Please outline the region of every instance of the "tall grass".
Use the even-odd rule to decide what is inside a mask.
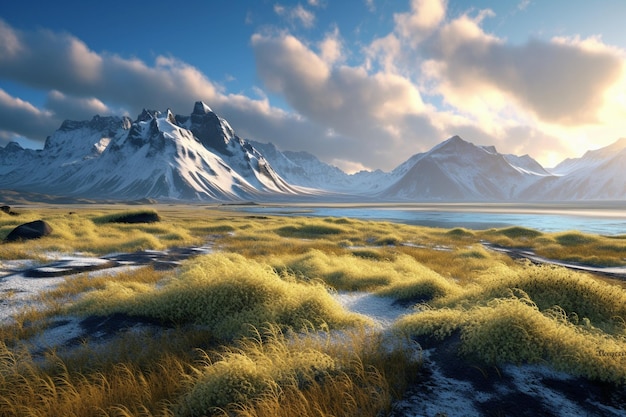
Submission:
[[[183,397],[177,412],[184,416],[199,416],[211,411],[221,415],[254,416],[320,416],[351,415],[376,416],[389,411],[392,399],[397,397],[396,389],[406,388],[392,382],[399,379],[406,384],[413,378],[420,365],[412,349],[400,344],[395,344],[390,348],[380,335],[361,332],[351,332],[338,342],[316,335],[309,334],[284,336],[276,327],[270,327],[267,332],[250,339],[244,339],[238,348],[226,350],[217,362],[207,361],[194,381],[192,389]]]
[[[265,323],[276,323],[284,327],[302,328],[311,323],[316,326],[324,323],[332,327],[343,327],[364,321],[358,316],[345,311],[332,297],[325,286],[317,282],[298,282],[284,274],[280,275],[268,266],[235,254],[217,253],[196,258],[193,262],[186,263],[182,271],[159,288],[134,281],[109,283],[101,290],[92,291],[71,307],[70,312],[76,314],[105,315],[117,312],[122,312],[137,316],[154,318],[163,322],[181,325],[191,323],[207,326],[217,337],[227,340],[247,334],[251,326],[260,327]]]
[[[383,415],[420,370],[410,339],[445,341],[459,335],[460,353],[467,361],[492,364],[538,362],[582,376],[624,385],[626,365],[619,353],[626,351],[626,290],[583,273],[515,261],[505,255],[483,249],[481,240],[509,246],[528,248],[549,257],[621,264],[626,243],[620,239],[569,232],[554,235],[517,227],[489,231],[447,230],[347,219],[256,217],[204,207],[159,206],[160,224],[118,224],[93,221],[128,211],[125,207],[90,207],[72,214],[58,208],[32,209],[18,218],[0,215],[0,235],[21,222],[42,218],[52,224],[55,233],[35,242],[0,245],[0,259],[46,257],[78,251],[95,254],[190,245],[214,241],[217,253],[186,261],[180,268],[162,273],[145,267],[113,276],[81,274],[69,279],[39,299],[44,308],[22,312],[13,324],[0,327],[0,415],[65,416],[171,416],[175,415],[284,416]],[[121,330],[111,340],[85,340],[81,346],[65,346],[49,352],[34,352],[28,340],[51,324],[53,317],[67,315],[106,319],[115,313],[153,324],[142,330]],[[418,307],[415,311],[397,322],[391,338],[367,328],[368,320],[344,310],[333,297],[334,291],[368,291]]]
[[[525,264],[521,267],[511,268],[502,265],[486,274],[474,285],[468,285],[462,291],[436,299],[416,313],[401,319],[396,325],[402,332],[417,337],[428,337],[443,340],[458,332],[461,338],[461,352],[470,357],[490,364],[539,362],[546,363],[575,375],[622,384],[626,382],[626,364],[618,354],[626,350],[626,292],[622,288],[591,279],[588,275],[556,267]],[[614,352],[604,356],[601,352]]]

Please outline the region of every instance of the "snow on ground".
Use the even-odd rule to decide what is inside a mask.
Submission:
[[[373,321],[376,327],[382,330],[387,329],[401,316],[411,312],[404,307],[394,304],[395,299],[387,297],[380,297],[367,292],[341,292],[336,295],[337,301],[347,310],[364,315]]]

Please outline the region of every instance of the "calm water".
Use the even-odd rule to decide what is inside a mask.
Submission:
[[[294,216],[343,217],[367,220],[378,220],[445,228],[463,227],[473,229],[501,228],[516,225],[547,232],[574,230],[603,235],[626,235],[626,201],[613,203],[594,203],[537,205],[481,204],[382,204],[358,205],[350,204],[324,205],[284,205],[250,206],[238,207],[237,210],[258,214]]]

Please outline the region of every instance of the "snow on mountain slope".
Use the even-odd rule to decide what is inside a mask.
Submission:
[[[352,174],[348,174],[336,167],[320,161],[317,157],[307,152],[279,151],[274,144],[250,141],[257,150],[258,148],[280,175],[291,184],[317,189],[343,193],[358,194],[371,194],[380,191],[390,184],[397,175],[379,170],[371,171],[362,171]]]
[[[592,169],[608,160],[626,148],[626,138],[621,138],[612,144],[606,147],[595,150],[587,151],[581,158],[570,158],[566,159],[553,168],[552,167],[549,171],[556,175],[566,175],[575,171]]]
[[[454,136],[436,146],[426,153],[415,155],[412,165],[400,179],[381,193],[381,198],[396,199],[455,201],[465,200],[482,201],[495,201],[516,199],[521,191],[543,177],[534,171],[539,169],[533,166],[531,158],[508,158],[498,152],[493,146],[489,147],[477,146],[458,137]]]
[[[46,142],[44,148],[21,164],[13,164],[0,178],[0,187],[64,195],[97,198],[130,199],[145,198],[207,200],[236,200],[262,196],[270,198],[274,195],[298,195],[304,191],[289,184],[279,176],[256,149],[236,135],[226,121],[220,118],[203,103],[197,101],[191,116],[174,116],[169,110],[165,113],[144,110],[133,123],[127,118],[95,116],[91,121],[81,122],[66,121]],[[8,158],[12,148],[0,151],[0,161]]]
[[[502,155],[492,146],[477,146],[455,135],[424,153],[415,154],[390,172],[366,171],[348,174],[306,152],[281,152],[274,145],[244,140],[237,136],[228,122],[216,114],[204,103],[196,102],[190,115],[184,116],[146,109],[133,121],[127,117],[95,117],[88,121],[67,121],[47,139],[44,148],[38,151],[23,148],[14,142],[0,149],[0,188],[24,192],[73,197],[126,200],[143,198],[217,201],[301,199],[311,197],[333,199],[344,198],[368,200],[449,201],[472,201],[626,199],[626,138],[604,148],[588,152],[580,158],[566,160],[549,172],[529,156]]]
[[[626,200],[626,139],[625,137],[606,147],[586,152],[581,158],[567,159],[551,170],[558,176],[548,177],[528,188],[523,194],[524,198],[540,200]]]

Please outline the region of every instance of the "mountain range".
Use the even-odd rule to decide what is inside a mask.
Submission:
[[[589,151],[579,158],[567,159],[552,169],[546,169],[528,155],[521,156],[499,153],[494,146],[477,146],[454,135],[426,152],[415,154],[390,172],[375,170],[348,174],[306,152],[280,151],[274,144],[241,139],[225,119],[220,117],[202,102],[196,102],[190,115],[175,115],[170,111],[145,110],[133,121],[129,117],[95,116],[89,121],[65,121],[57,131],[47,138],[42,150],[25,149],[14,141],[0,149],[0,188],[20,193],[40,193],[77,198],[124,201],[142,199],[227,202],[232,201],[305,201],[309,200],[400,201],[535,201],[626,200],[626,181],[624,177],[626,158],[626,139],[621,139],[606,148]]]

